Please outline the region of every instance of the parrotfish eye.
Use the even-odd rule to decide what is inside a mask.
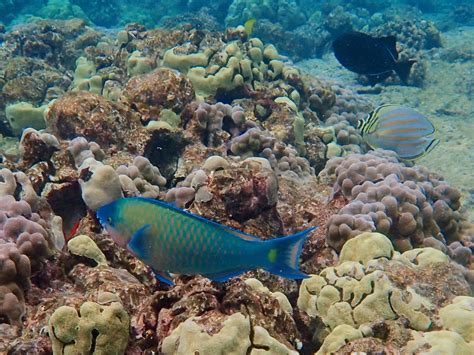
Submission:
[[[107,223],[112,224],[112,218],[110,217],[107,218]]]

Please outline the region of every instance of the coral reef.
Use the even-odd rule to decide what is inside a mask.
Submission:
[[[2,177],[0,204],[0,318],[6,318],[7,322],[13,325],[20,325],[25,311],[25,294],[30,287],[30,277],[41,270],[46,259],[52,252],[53,248],[52,239],[48,230],[48,223],[37,213],[32,211],[32,206],[38,208],[38,198],[25,174],[21,173],[13,173],[7,169],[2,169],[0,173]],[[17,191],[20,186],[24,196],[18,200],[13,196]]]
[[[340,31],[364,28],[384,35],[400,30],[405,55],[420,54],[439,42],[439,34],[432,24],[408,16],[406,21],[397,20],[387,5],[376,1],[335,2],[226,0],[211,3],[198,0],[153,2],[146,0],[140,5],[157,11],[135,11],[140,23],[131,23],[117,31],[93,29],[81,20],[42,20],[0,29],[0,132],[15,138],[15,147],[0,149],[0,352],[15,354],[78,353],[249,353],[408,352],[425,351],[468,352],[472,347],[472,226],[464,219],[462,195],[437,175],[420,166],[401,164],[393,152],[369,151],[355,126],[373,108],[367,99],[329,77],[319,78],[303,73],[284,53],[304,57],[318,55]],[[139,196],[168,201],[197,215],[266,240],[318,226],[301,247],[301,270],[312,276],[302,281],[281,278],[256,269],[220,284],[200,276],[172,275],[176,285],[168,286],[155,279],[153,270],[118,245],[98,222],[95,210],[119,197]],[[68,17],[77,14],[107,26],[131,20],[133,4],[115,1],[79,1],[50,1],[41,9],[44,16]],[[16,1],[0,4],[0,9],[28,11]],[[251,16],[257,20],[252,32],[242,26]],[[145,29],[164,15],[162,29]],[[183,8],[200,13],[176,11],[177,3]],[[220,28],[226,22],[238,27]]]
[[[363,231],[376,231],[389,235],[398,251],[404,251],[424,245],[426,239],[436,238],[446,245],[466,238],[462,231],[463,216],[460,210],[460,192],[422,167],[408,167],[399,162],[395,156],[379,151],[363,155],[355,154],[342,158],[332,158],[321,175],[331,175],[335,176],[334,194],[340,193],[350,201],[337,215],[333,216],[328,225],[328,243],[339,251],[347,240]]]
[[[400,254],[395,251],[389,239],[378,233],[363,233],[348,241],[342,249],[338,265],[324,269],[319,275],[314,275],[301,283],[298,301],[298,307],[311,317],[320,319],[326,328],[318,330],[315,336],[322,345],[318,353],[340,351],[344,353],[349,349],[354,349],[359,341],[365,351],[373,351],[375,347],[385,349],[388,345],[378,335],[384,327],[389,335],[385,340],[391,340],[391,334],[397,332],[388,324],[396,324],[403,321],[409,329],[414,340],[409,340],[411,335],[401,336],[399,347],[409,349],[420,347],[434,340],[439,332],[431,332],[433,323],[437,322],[435,314],[439,313],[442,319],[442,328],[449,329],[447,342],[460,349],[469,349],[471,339],[467,332],[466,323],[454,315],[446,316],[449,310],[464,312],[466,317],[471,317],[470,311],[462,306],[472,303],[472,298],[460,296],[469,286],[456,265],[449,262],[449,258],[441,252],[432,248],[416,249]],[[442,284],[454,276],[458,285],[445,288]],[[430,284],[436,291],[427,289],[419,282]],[[375,338],[376,342],[371,344],[367,342],[368,338]],[[414,275],[424,275],[423,281]],[[444,275],[447,269],[452,270]],[[416,278],[416,284],[411,283]],[[439,277],[445,280],[435,279]]]
[[[54,353],[82,353],[86,352],[114,354],[123,354],[128,343],[129,327],[130,320],[119,299],[113,294],[101,293],[98,297],[98,303],[86,302],[81,305],[79,312],[74,307],[64,306],[60,307],[54,311],[49,320],[49,327],[48,331],[52,341],[52,348]]]

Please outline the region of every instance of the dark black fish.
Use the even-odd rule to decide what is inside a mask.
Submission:
[[[333,43],[333,48],[336,58],[345,68],[356,73],[368,76],[369,80],[372,84],[385,80],[395,71],[402,81],[406,82],[412,66],[416,60],[398,61],[398,53],[396,47],[396,36],[381,37],[377,38],[360,32],[348,32],[337,38]]]

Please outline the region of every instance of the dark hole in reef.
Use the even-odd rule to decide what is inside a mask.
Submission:
[[[99,335],[99,331],[97,329],[93,329],[91,332],[92,337],[90,350],[89,353],[91,355],[95,352],[96,342],[97,338]]]
[[[245,85],[232,89],[234,90],[232,90],[228,91],[219,89],[215,94],[215,98],[217,102],[221,102],[227,104],[231,104],[233,100],[238,99],[244,98],[248,98],[250,97],[250,93],[249,88]]]
[[[389,334],[389,330],[385,322],[379,322],[375,324],[374,325],[372,329],[373,329],[373,335],[374,337],[385,341],[386,340],[388,339]]]
[[[224,116],[223,118],[222,125],[222,129],[227,132],[231,132],[230,131],[232,127],[233,129],[234,123],[231,117],[227,116]]]
[[[177,132],[172,132],[162,129],[153,132],[151,139],[148,142],[144,151],[144,156],[149,159],[151,163],[159,168],[160,172],[167,180],[167,185],[169,188],[172,184],[172,179],[177,168],[178,160],[185,147],[189,142],[185,139],[181,133]]]
[[[13,137],[15,136],[12,131],[8,123],[5,121],[0,120],[0,134],[2,134],[4,136]]]
[[[82,199],[80,186],[78,181],[68,183],[64,183],[61,188],[51,191],[47,196],[47,201],[51,206],[55,214],[60,216],[63,220],[63,230],[66,236],[68,236],[77,222],[87,214],[87,208]]]
[[[23,190],[23,186],[21,184],[17,184],[16,188],[13,195],[15,198],[15,199],[19,200],[21,199],[21,195]]]
[[[95,267],[98,265],[96,261],[87,257],[78,255],[71,254],[70,256],[66,257],[61,257],[62,264],[64,265],[64,269],[66,273],[69,273],[76,265],[81,264],[85,265],[89,267]]]

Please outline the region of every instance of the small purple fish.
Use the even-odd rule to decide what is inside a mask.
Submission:
[[[190,213],[163,202],[146,198],[134,197],[132,198],[122,198],[100,208],[97,213],[100,222],[119,246],[126,247],[140,259],[152,268],[157,278],[168,284],[173,284],[169,273],[191,274],[200,274],[214,281],[225,281],[246,271],[258,268],[262,268],[274,274],[291,279],[301,279],[309,276],[299,271],[299,259],[303,244],[307,236],[315,227],[288,236],[265,241],[231,228]]]

